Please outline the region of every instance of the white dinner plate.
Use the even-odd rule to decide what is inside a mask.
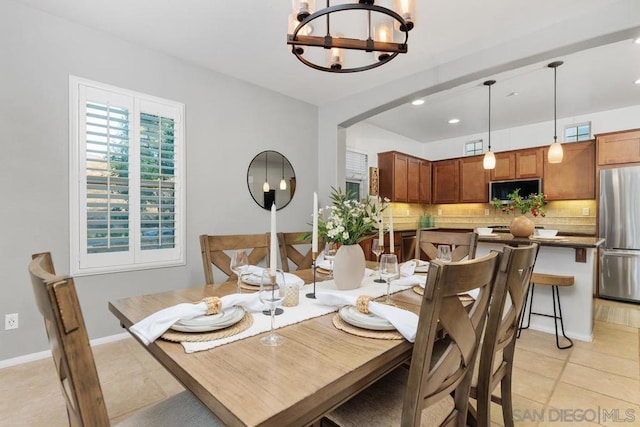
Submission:
[[[188,320],[179,320],[171,326],[171,329],[182,332],[204,332],[222,329],[230,326],[238,322],[243,318],[245,311],[243,307],[235,306],[224,310],[222,312],[215,315],[207,315],[201,316]]]
[[[478,234],[478,237],[497,237],[500,235],[496,233],[491,233],[489,234]]]
[[[333,263],[328,260],[324,259],[326,260],[323,260],[317,264],[317,267],[327,271],[332,271],[332,269]]]
[[[241,277],[241,281],[246,284],[254,286],[260,286],[262,278],[262,275],[253,274],[246,274]],[[291,284],[300,286],[300,287],[304,285],[304,281],[299,277],[293,274],[289,273],[284,273],[284,277],[287,284]]]
[[[564,236],[552,236],[548,237],[536,236],[530,236],[530,239],[535,240],[551,240],[549,241],[558,240],[563,240],[568,239]]]
[[[366,314],[359,312],[355,306],[345,306],[340,309],[339,314],[342,319],[348,323],[354,326],[366,329],[375,330],[394,330],[395,328],[389,321],[373,314]]]
[[[417,273],[427,273],[429,269],[429,261],[419,260],[417,262],[417,266],[416,266],[414,271]]]

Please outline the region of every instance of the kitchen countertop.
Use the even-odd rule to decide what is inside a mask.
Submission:
[[[527,238],[517,238],[509,233],[495,233],[496,237],[492,237],[478,236],[478,242],[493,243],[499,243],[513,245],[513,244],[522,245],[528,244],[531,242],[535,242],[543,246],[563,247],[572,248],[594,248],[598,247],[604,243],[604,239],[596,237],[572,236],[559,236],[562,238],[556,240],[536,238],[535,237]]]

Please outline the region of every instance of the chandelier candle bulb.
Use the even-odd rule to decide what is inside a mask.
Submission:
[[[274,202],[271,208],[271,216],[270,239],[270,248],[269,259],[270,263],[269,268],[269,275],[275,277],[277,266],[277,255],[278,247],[276,229],[276,206]]]

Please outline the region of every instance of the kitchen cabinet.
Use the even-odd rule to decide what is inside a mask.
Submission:
[[[495,153],[496,161],[496,167],[491,171],[490,180],[495,181],[518,179],[539,178],[543,176],[544,154],[544,147],[533,148]]]
[[[640,129],[626,131],[614,132],[596,135],[597,147],[597,157],[599,166],[610,165],[619,165],[640,162]]]
[[[464,203],[487,203],[489,198],[488,193],[488,179],[490,175],[489,171],[483,168],[483,155],[476,156],[464,157],[459,160],[460,187],[459,192],[459,202]]]
[[[457,203],[459,199],[459,159],[453,159],[434,162],[432,164],[432,202],[436,204],[443,203]]]
[[[386,197],[393,202],[429,203],[430,199],[431,173],[429,161],[395,151],[378,153],[379,193],[380,197]]]
[[[543,189],[548,201],[557,200],[570,200],[595,199],[595,140],[590,141],[571,143],[563,143],[563,162],[556,164],[544,163]],[[544,148],[544,158],[546,158],[548,148]]]
[[[419,180],[419,202],[422,203],[427,204],[431,203],[431,162],[427,160],[422,159],[420,162],[419,171],[420,175]]]

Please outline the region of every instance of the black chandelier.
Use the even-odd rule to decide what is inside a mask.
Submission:
[[[408,32],[414,27],[414,2],[410,0],[396,0],[395,10],[374,4],[375,0],[360,0],[354,3],[344,3],[331,6],[328,0],[324,9],[315,10],[315,0],[293,0],[293,10],[289,20],[287,43],[291,48],[292,53],[304,64],[318,70],[339,73],[348,73],[369,70],[385,64],[401,53],[407,53]],[[370,52],[370,56],[360,55],[359,61],[353,58],[354,65],[346,66],[343,57],[343,50]],[[363,28],[353,28],[354,15],[364,13]],[[308,47],[328,50],[328,57],[318,53],[318,49],[307,49]],[[352,33],[360,31],[362,38],[353,38]],[[313,35],[314,31],[321,34],[324,20],[324,36]],[[315,54],[304,56],[313,50]],[[395,37],[402,40],[399,42],[394,41]],[[342,36],[348,31],[350,36]]]

